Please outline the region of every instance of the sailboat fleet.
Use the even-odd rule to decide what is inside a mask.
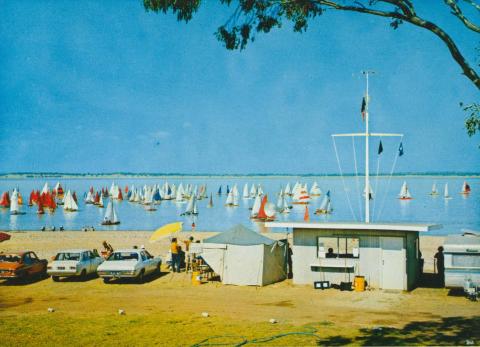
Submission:
[[[214,193],[207,193],[207,184],[201,184],[179,183],[178,186],[165,181],[163,184],[155,184],[139,186],[132,185],[123,188],[114,182],[110,187],[104,187],[97,189],[91,187],[84,193],[82,202],[87,206],[91,205],[100,208],[106,208],[101,224],[106,226],[120,224],[120,220],[115,206],[124,200],[130,204],[139,204],[145,211],[154,212],[163,201],[169,201],[181,209],[180,216],[198,216],[200,212],[200,205],[210,209],[214,208]],[[285,218],[294,211],[299,216],[299,210],[293,210],[294,205],[318,204],[314,211],[315,215],[329,215],[333,213],[331,191],[323,193],[318,183],[314,181],[309,190],[307,182],[295,182],[292,186],[290,182],[285,185],[280,186],[278,192],[270,195],[276,197],[271,202],[260,183],[242,183],[240,191],[237,184],[220,186],[215,191],[218,199],[223,200],[225,208],[247,207],[249,217],[254,221],[270,221],[280,218]],[[66,213],[81,212],[75,190],[65,189],[58,181],[52,189],[48,182],[43,185],[41,190],[32,190],[28,202],[28,206],[36,208],[31,212],[40,215],[47,213],[54,213],[60,205]],[[23,199],[18,188],[3,192],[0,201],[0,208],[8,209],[11,215],[24,215],[28,210],[22,209]],[[401,186],[398,199],[412,201],[413,197],[409,186],[405,180]],[[444,183],[443,197],[446,201],[452,199],[448,183]],[[466,181],[462,185],[460,194],[468,196],[472,189]],[[428,194],[433,197],[440,196],[436,180]],[[370,199],[374,198],[373,191],[369,185],[368,192]],[[200,202],[206,200],[205,205]],[[366,189],[363,194],[367,193]]]

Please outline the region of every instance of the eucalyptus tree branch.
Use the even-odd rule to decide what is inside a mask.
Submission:
[[[460,66],[464,75],[472,81],[479,90],[480,88],[480,78],[474,69],[472,69],[454,42],[448,34],[434,23],[423,19],[417,16],[411,16],[411,17],[395,12],[387,12],[360,7],[350,6],[345,6],[329,0],[318,0],[318,3],[337,10],[358,12],[384,17],[389,17],[394,18],[408,22],[414,25],[430,31],[442,40],[449,50],[452,57]]]
[[[452,10],[452,14],[458,18],[467,28],[478,33],[480,33],[480,27],[476,25],[467,19],[463,14],[461,10],[454,0],[444,0],[444,1]]]
[[[468,3],[474,7],[479,11],[480,11],[480,5],[476,3],[472,0],[462,0]]]

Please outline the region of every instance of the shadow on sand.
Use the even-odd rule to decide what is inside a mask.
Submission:
[[[480,342],[480,316],[470,317],[448,317],[438,321],[411,322],[402,328],[382,327],[378,327],[371,329],[360,329],[358,336],[352,338],[339,335],[319,340],[317,345],[332,345],[336,346],[349,344],[366,346],[371,345],[472,345],[478,345]]]

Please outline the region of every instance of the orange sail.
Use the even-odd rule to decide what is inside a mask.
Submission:
[[[119,189],[118,198],[118,200],[123,200],[123,197],[121,189]]]
[[[260,219],[267,219],[267,216],[265,212],[265,205],[267,202],[267,195],[265,195],[262,199],[261,205],[260,208],[258,212],[257,218]]]
[[[18,203],[19,205],[23,205],[23,198],[20,192],[18,192]]]
[[[35,192],[33,189],[32,192],[31,191],[29,199],[29,204],[27,205],[31,206],[36,202],[35,197]]]
[[[128,194],[129,188],[127,184],[125,187],[125,193]]]
[[[305,210],[304,217],[304,221],[307,222],[309,221],[309,213],[308,206],[304,206],[306,207]]]

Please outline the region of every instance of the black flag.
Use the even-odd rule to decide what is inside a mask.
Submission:
[[[365,121],[366,105],[366,100],[364,96],[362,99],[361,109],[362,119],[364,121]]]
[[[399,148],[399,154],[397,155],[402,156],[404,154],[403,145],[403,144],[401,141]]]
[[[380,141],[378,149],[378,155],[380,155],[383,151],[383,146],[381,140]]]

